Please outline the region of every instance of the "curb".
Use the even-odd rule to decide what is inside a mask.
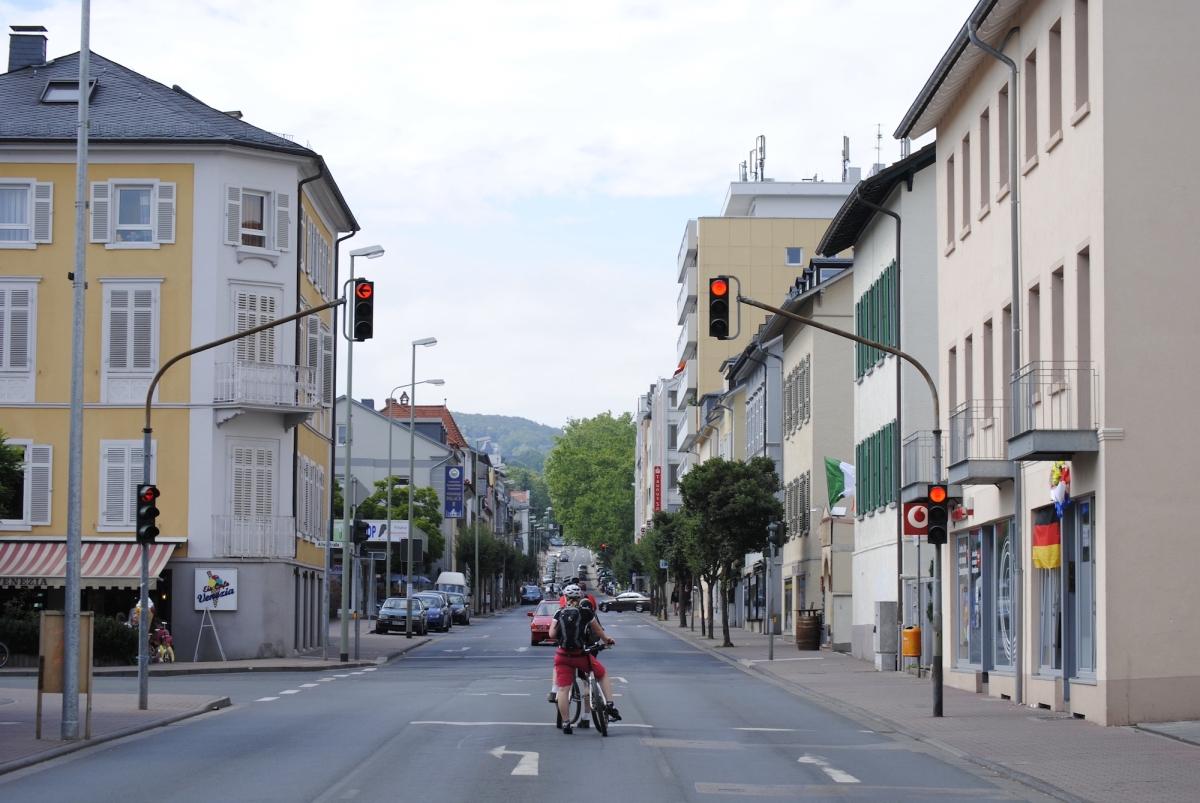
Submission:
[[[1048,783],[999,763],[967,753],[937,739],[920,734],[877,714],[757,668],[755,664],[746,665],[710,646],[696,643],[691,637],[678,634],[654,620],[658,627],[700,650],[709,652],[721,660],[747,673],[753,673],[764,679],[790,690],[816,699],[831,708],[839,708],[878,723],[906,737],[932,746],[949,753],[957,758],[973,763],[1066,803],[1092,803],[1086,799],[1076,796]]]
[[[189,711],[184,711],[159,719],[134,725],[118,730],[96,736],[88,740],[81,740],[19,759],[0,764],[0,776],[100,744],[117,740],[125,737],[168,725],[212,711],[218,710],[231,706],[229,697],[212,698],[200,706]]]

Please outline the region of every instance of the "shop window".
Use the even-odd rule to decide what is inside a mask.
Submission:
[[[983,534],[980,528],[958,536],[956,552],[957,560],[957,623],[956,658],[959,666],[981,667],[983,662],[983,552],[982,548]]]
[[[992,560],[989,575],[991,579],[991,617],[992,666],[997,669],[1011,669],[1014,663],[1015,647],[1013,628],[1013,584],[1012,580],[1013,562],[1011,536],[1012,520],[998,522],[993,528],[990,553]]]
[[[1077,500],[1075,506],[1076,524],[1075,533],[1077,546],[1072,572],[1073,586],[1075,617],[1075,666],[1077,675],[1094,677],[1097,670],[1096,629],[1096,556],[1094,539],[1095,531],[1095,497]]]

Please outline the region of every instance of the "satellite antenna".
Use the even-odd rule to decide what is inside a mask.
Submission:
[[[848,178],[848,167],[850,159],[849,152],[849,137],[844,134],[843,139],[842,164],[842,183],[846,182]]]
[[[765,152],[766,148],[765,141],[765,135],[759,135],[756,142],[756,149],[758,156],[758,161],[757,166],[759,179],[765,181]]]

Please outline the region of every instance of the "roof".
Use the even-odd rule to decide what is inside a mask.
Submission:
[[[179,87],[169,87],[92,52],[89,60],[90,78],[96,82],[89,104],[89,142],[115,144],[176,144],[231,145],[292,155],[312,160],[311,176],[322,172],[335,200],[346,219],[344,230],[358,230],[358,224],[320,155],[284,137],[263,130],[206,105]],[[0,106],[5,112],[0,124],[0,143],[57,142],[66,144],[75,142],[78,111],[76,103],[42,103],[41,98],[49,80],[79,81],[79,52],[49,62],[0,74]]]
[[[755,217],[796,217],[827,218],[839,201],[852,189],[852,185],[840,182],[806,181],[784,182],[770,181],[731,182],[721,209],[720,217],[748,217],[757,205],[764,207]]]
[[[446,405],[416,405],[414,419],[419,420],[427,420],[436,419],[441,420],[447,431],[447,444],[456,448],[465,448],[467,443],[451,413]],[[408,405],[401,404],[394,399],[388,399],[383,410],[379,411],[382,415],[391,417],[395,419],[408,419],[410,415],[410,409]]]
[[[444,443],[421,432],[419,428],[415,431],[416,437],[442,449],[452,450],[452,444]],[[354,403],[359,409],[355,411],[356,415],[365,412],[370,412],[382,419],[387,417],[385,411],[377,411],[371,406],[364,404],[359,400],[355,398]],[[403,420],[397,417],[393,421],[394,425],[407,429],[408,424],[407,417],[407,407]],[[346,395],[339,395],[336,400],[337,405],[344,405],[346,401]],[[417,421],[421,422],[423,418],[418,414]],[[418,405],[418,413],[422,407]]]
[[[864,200],[881,206],[901,181],[906,181],[911,191],[913,175],[934,164],[936,143],[930,143],[916,152],[859,183],[836,214],[817,247],[817,253],[829,255],[835,254],[854,246],[878,211],[865,204]]]
[[[977,47],[971,45],[966,22],[963,26],[893,134],[897,139],[919,137],[935,128],[966,86],[981,60],[992,58]],[[979,0],[967,19],[976,21],[978,34],[982,40],[996,47],[1008,32],[1009,22],[1023,4],[1024,0]]]

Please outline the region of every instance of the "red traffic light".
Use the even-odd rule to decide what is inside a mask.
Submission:
[[[357,297],[363,299],[368,299],[372,297],[373,293],[373,283],[362,282],[356,286],[355,291]]]
[[[940,504],[946,501],[947,497],[947,491],[945,487],[941,486],[932,486],[929,490],[929,500],[934,503]]]
[[[160,493],[156,487],[152,486],[146,486],[142,491],[140,498],[140,501],[147,503],[151,503],[160,496]]]
[[[722,279],[715,279],[710,285],[710,293],[714,296],[724,296],[728,294],[728,284]]]

